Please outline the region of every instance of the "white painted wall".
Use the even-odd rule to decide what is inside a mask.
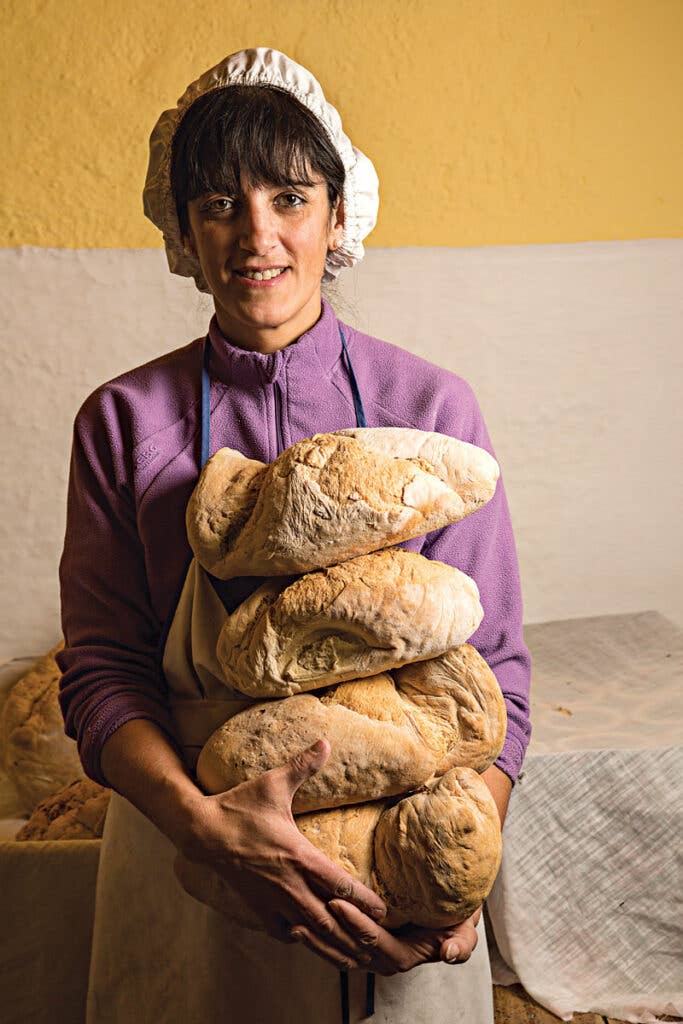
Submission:
[[[683,625],[682,545],[683,269],[683,240],[656,240],[503,247],[369,249],[364,262],[340,278],[339,317],[369,333],[390,340],[465,377],[477,393],[502,470],[516,535],[527,622],[657,608]],[[100,382],[203,334],[212,311],[210,299],[198,293],[191,282],[169,275],[162,250],[61,250],[26,247],[0,250],[4,315],[0,330],[3,376],[0,463],[3,484],[0,511],[0,659],[47,650],[60,635],[57,569],[64,529],[66,484],[73,417],[82,400]]]

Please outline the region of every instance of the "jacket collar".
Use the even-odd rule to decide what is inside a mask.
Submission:
[[[321,296],[322,311],[318,321],[307,331],[286,347],[270,354],[266,354],[239,348],[221,332],[214,313],[209,325],[209,334],[211,342],[210,376],[225,383],[251,386],[271,383],[278,379],[286,366],[288,373],[300,371],[318,361],[327,374],[341,356],[342,346],[337,317],[330,303]],[[348,327],[344,333],[348,339]]]

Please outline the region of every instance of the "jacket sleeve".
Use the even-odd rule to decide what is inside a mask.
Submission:
[[[484,614],[482,622],[469,641],[485,659],[496,676],[505,700],[507,715],[507,731],[503,748],[495,764],[508,775],[514,784],[521,769],[532,731],[529,708],[531,657],[523,638],[522,620],[523,608],[517,556],[510,515],[501,471],[494,496],[487,504],[464,519],[427,535],[422,552],[427,557],[444,562],[458,568],[474,579],[478,586]],[[459,379],[463,390],[458,402],[444,404],[435,430],[477,445],[496,457],[477,400],[468,383]]]
[[[84,402],[75,419],[68,486],[65,540],[59,567],[62,628],[66,647],[56,655],[61,674],[59,699],[67,735],[76,740],[85,773],[101,785],[111,785],[102,774],[99,755],[106,740],[126,721],[137,718],[153,721],[176,743],[157,656],[160,627],[150,603],[142,542],[138,533],[132,489],[126,480],[123,438],[114,394],[100,388]]]

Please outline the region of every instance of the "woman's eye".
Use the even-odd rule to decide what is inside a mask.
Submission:
[[[300,205],[305,205],[306,200],[294,193],[284,194],[282,198],[286,199],[287,201],[285,205],[294,208],[298,207]],[[296,202],[294,203],[289,202],[289,200],[296,200]]]
[[[212,213],[221,213],[226,212],[231,208],[232,200],[226,197],[221,197],[208,202],[204,208],[206,211]]]

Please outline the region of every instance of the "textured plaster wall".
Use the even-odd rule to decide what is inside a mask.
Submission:
[[[157,231],[142,217],[140,194],[146,168],[148,137],[156,119],[198,74],[234,50],[259,44],[277,47],[312,70],[341,114],[348,135],[376,163],[381,183],[381,209],[370,246],[462,246],[683,236],[683,60],[683,4],[678,0],[320,0],[263,0],[251,5],[179,0],[4,0],[0,5],[3,51],[9,56],[0,72],[0,112],[3,124],[3,187],[0,199],[0,246],[158,247]]]
[[[683,491],[681,439],[683,435],[683,290],[683,240],[644,241],[463,249],[374,249],[343,281],[343,303],[336,306],[341,319],[447,367],[470,382],[477,395],[502,469],[519,555],[526,622],[657,608],[683,624],[681,514]],[[43,651],[59,636],[57,567],[63,538],[72,419],[87,394],[102,381],[204,334],[213,306],[189,281],[169,276],[161,251],[24,249],[0,251],[0,275],[7,291],[0,340],[4,360],[0,528],[0,657]]]

